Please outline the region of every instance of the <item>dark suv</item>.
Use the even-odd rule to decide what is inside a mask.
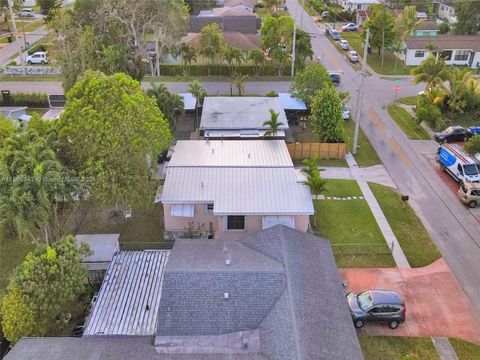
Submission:
[[[357,294],[351,293],[347,294],[347,298],[355,328],[362,328],[366,322],[382,322],[387,323],[391,329],[396,329],[400,323],[405,322],[406,308],[399,294],[393,291],[375,290],[369,290]]]

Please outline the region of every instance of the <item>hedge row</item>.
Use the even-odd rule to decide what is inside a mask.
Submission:
[[[160,72],[161,76],[183,76],[183,67],[179,64],[160,64]],[[215,76],[227,76],[230,74],[228,64],[216,64],[210,66],[210,75]],[[190,76],[208,76],[208,66],[203,64],[195,64],[190,66],[189,73]],[[254,76],[255,72],[255,65],[244,64],[237,66],[237,73],[244,75]],[[260,75],[263,76],[277,76],[278,72],[276,67],[272,65],[266,65],[261,68]],[[288,63],[284,68],[283,75],[287,77],[290,73],[290,66]]]
[[[4,103],[5,99],[3,96],[1,99],[1,106],[21,106],[36,107],[40,108],[45,107],[49,107],[48,98],[48,94],[38,93],[15,93],[10,95],[10,103]]]
[[[36,52],[46,52],[48,49],[48,45],[46,44],[34,44],[28,51],[28,55],[31,55],[35,53]]]

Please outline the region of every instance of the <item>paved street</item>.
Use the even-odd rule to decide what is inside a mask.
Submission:
[[[400,192],[410,196],[409,202],[434,240],[464,290],[480,314],[480,266],[478,262],[480,258],[480,224],[468,209],[461,204],[425,157],[417,151],[413,141],[408,139],[389,116],[383,106],[393,100],[394,94],[393,90],[394,84],[391,80],[383,80],[378,76],[370,76],[365,81],[365,95],[362,105],[361,126],[373,145]],[[316,56],[324,60],[325,66],[330,70],[343,70],[341,88],[350,91],[354,102],[359,81],[359,73],[346,63],[344,58],[324,36],[320,35],[311,40]],[[423,86],[408,85],[408,79],[402,78],[400,96],[415,95]],[[315,34],[323,33],[310,17],[304,12],[303,27],[305,31]],[[299,22],[300,6],[296,0],[286,0],[293,17],[297,16],[297,23]]]
[[[19,54],[20,49],[24,46],[24,40],[23,35],[21,31],[21,26],[17,29],[18,31],[16,41],[7,44],[0,49],[0,66],[3,66],[15,59],[12,57]],[[35,32],[26,33],[26,41],[32,45],[47,35],[46,25],[43,26],[34,31]],[[18,60],[18,55],[16,59]]]

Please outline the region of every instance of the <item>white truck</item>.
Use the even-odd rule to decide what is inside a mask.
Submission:
[[[455,144],[444,144],[439,146],[437,153],[437,160],[439,163],[442,171],[446,171],[448,173],[457,181],[461,183],[466,182],[480,182],[480,174],[479,167],[474,159],[466,153],[464,152],[462,148]]]

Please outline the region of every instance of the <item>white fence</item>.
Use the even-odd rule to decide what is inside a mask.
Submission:
[[[33,66],[30,65],[26,66],[4,66],[4,74],[7,75],[57,75],[61,74],[61,68],[52,66]]]

